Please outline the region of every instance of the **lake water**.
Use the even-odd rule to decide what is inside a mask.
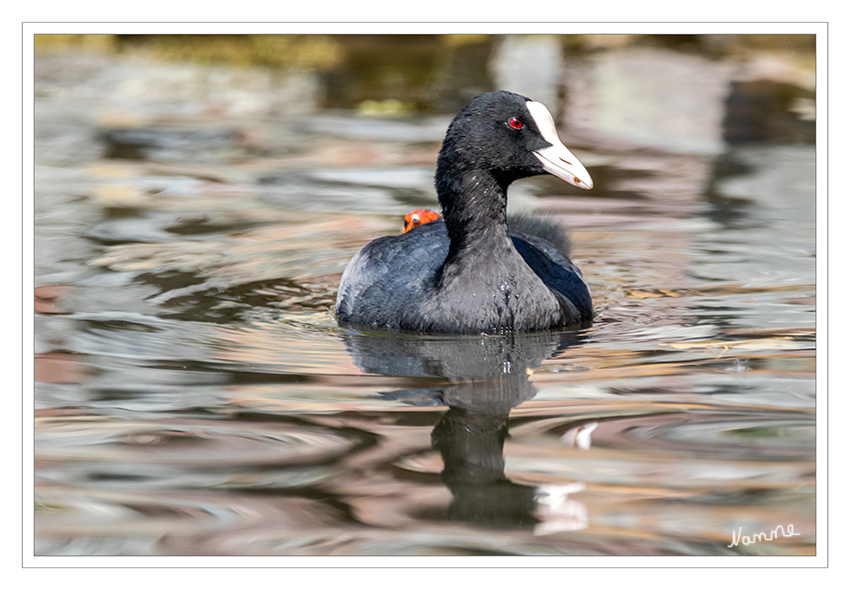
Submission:
[[[36,59],[35,140],[35,551],[36,555],[815,555],[815,161],[813,92],[753,60],[713,59],[677,48],[633,47],[569,56],[550,38],[516,38],[457,48],[436,58],[426,93],[393,69],[369,79],[351,58],[346,75],[298,70],[284,74],[74,53],[44,54]],[[339,326],[333,316],[336,287],[349,258],[370,239],[401,231],[403,214],[421,206],[437,209],[432,172],[443,133],[454,112],[475,94],[497,87],[526,88],[532,97],[549,103],[566,143],[588,168],[597,186],[584,193],[552,177],[521,180],[508,193],[512,209],[541,211],[569,228],[575,260],[589,282],[597,315],[591,328],[525,335],[458,337],[365,332]],[[793,526],[793,535],[744,544],[739,537],[772,531]],[[397,112],[386,88],[408,88],[402,99],[417,105]],[[512,65],[522,57],[540,64],[538,77]],[[351,42],[349,56],[387,50]],[[431,50],[402,47],[416,58]]]

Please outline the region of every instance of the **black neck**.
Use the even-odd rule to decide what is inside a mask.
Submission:
[[[470,250],[483,253],[487,247],[500,242],[510,242],[506,212],[508,182],[499,181],[489,170],[439,170],[437,188],[438,196],[443,209],[443,215],[450,238],[450,258],[463,251]]]

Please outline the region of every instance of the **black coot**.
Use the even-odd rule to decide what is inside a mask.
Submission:
[[[348,265],[340,283],[336,311],[341,322],[420,332],[472,334],[513,330],[524,332],[573,326],[593,319],[590,293],[579,269],[549,242],[539,237],[509,230],[506,216],[507,188],[514,180],[548,172],[578,187],[589,189],[593,183],[587,171],[560,141],[550,112],[541,104],[514,93],[499,91],[477,96],[450,124],[437,162],[436,187],[444,218],[415,228],[407,233],[379,238],[364,246]]]

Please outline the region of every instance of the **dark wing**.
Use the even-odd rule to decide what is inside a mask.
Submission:
[[[578,267],[562,254],[549,242],[541,238],[512,231],[511,236],[515,247],[528,265],[558,298],[566,315],[571,319],[570,323],[577,323],[591,320],[593,315],[592,302],[589,289]]]

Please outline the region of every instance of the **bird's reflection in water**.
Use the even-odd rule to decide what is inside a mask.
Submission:
[[[432,446],[441,453],[444,464],[441,478],[451,491],[454,498],[448,513],[450,519],[503,528],[540,525],[540,513],[553,513],[554,520],[561,520],[560,530],[582,528],[586,525],[586,517],[582,517],[583,506],[566,498],[567,494],[584,488],[580,482],[553,486],[532,486],[513,483],[504,476],[505,465],[503,449],[511,409],[534,397],[537,393],[528,376],[545,360],[585,341],[588,335],[583,331],[467,336],[420,335],[395,333],[381,334],[349,333],[345,335],[346,344],[355,364],[364,372],[398,377],[440,378],[445,381],[436,387],[414,388],[383,393],[384,397],[418,405],[444,405],[450,407],[432,431]],[[551,528],[551,521],[544,528]]]

